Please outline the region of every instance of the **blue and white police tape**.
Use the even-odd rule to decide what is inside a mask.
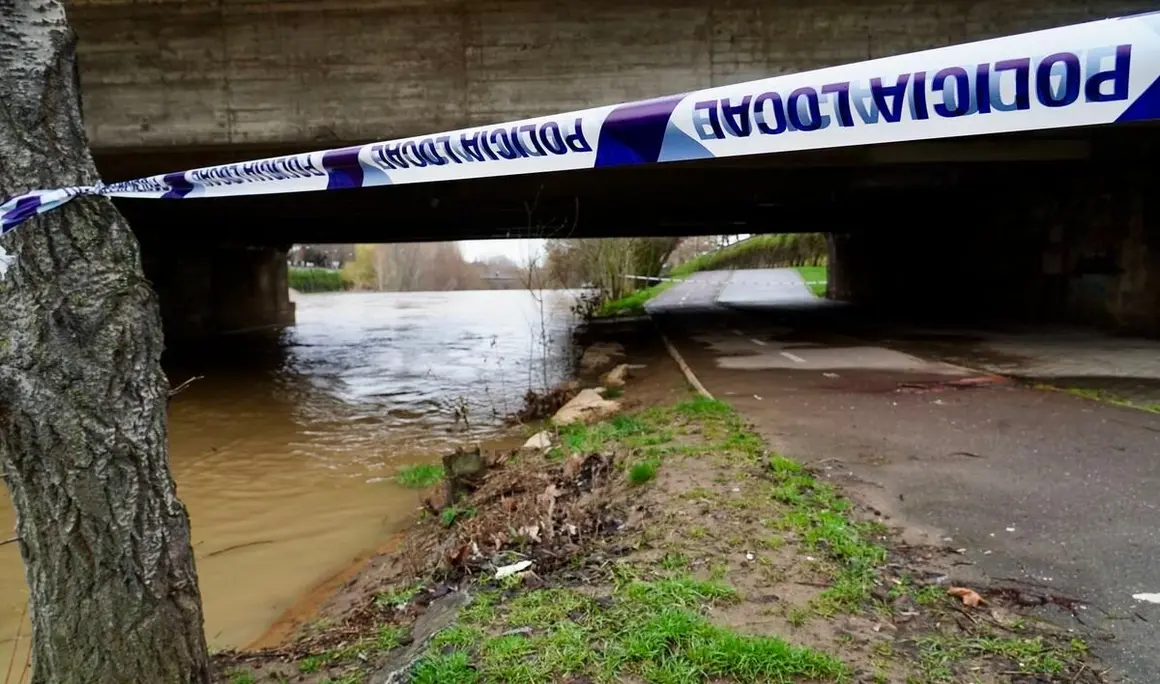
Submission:
[[[1160,12],[1058,28],[703,90],[680,95],[399,140],[201,168],[102,186],[30,192],[0,204],[0,233],[81,195],[175,199],[315,191],[538,173],[589,168],[739,156],[906,141],[1120,123],[1160,118]]]

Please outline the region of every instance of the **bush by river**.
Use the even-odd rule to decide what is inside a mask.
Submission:
[[[289,287],[295,290],[306,293],[342,291],[346,289],[346,284],[339,270],[320,268],[312,268],[290,267],[288,273]]]

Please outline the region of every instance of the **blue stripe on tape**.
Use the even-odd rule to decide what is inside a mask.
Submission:
[[[21,223],[37,215],[42,203],[42,199],[40,195],[33,195],[18,199],[15,203],[13,209],[4,216],[2,231],[6,233]]]
[[[1160,118],[1160,78],[1158,78],[1121,114],[1117,117],[1116,122],[1121,123],[1135,121],[1140,121]]]
[[[323,155],[322,165],[328,175],[328,181],[327,190],[363,187],[364,172],[358,158],[361,147],[351,147],[341,149],[328,151]]]
[[[610,113],[601,127],[597,148],[596,167],[650,163],[658,162],[662,148],[669,119],[677,104],[684,99],[684,94],[618,107]]]
[[[658,161],[662,162],[677,161],[684,161],[697,159],[714,158],[713,154],[699,142],[685,133],[670,121],[667,127]]]
[[[163,177],[164,182],[170,186],[170,190],[163,195],[161,199],[180,199],[186,197],[194,190],[194,186],[186,179],[185,172],[177,172],[168,174]]]

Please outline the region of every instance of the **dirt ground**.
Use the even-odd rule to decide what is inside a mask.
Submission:
[[[263,681],[351,684],[358,682],[826,681],[919,683],[950,682],[1102,682],[1101,669],[1077,636],[1023,610],[1062,598],[1042,593],[993,588],[982,573],[933,530],[898,527],[862,495],[854,505],[820,457],[809,470],[777,453],[729,405],[695,396],[655,335],[632,336],[624,359],[632,368],[621,415],[596,425],[553,429],[553,447],[545,453],[490,452],[487,472],[460,501],[440,501],[438,487],[430,493],[433,511],[419,516],[398,546],[370,560],[281,645],[256,651],[218,654],[219,681],[240,684]],[[521,570],[497,579],[516,563]]]

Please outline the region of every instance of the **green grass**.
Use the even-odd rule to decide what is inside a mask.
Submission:
[[[628,479],[631,484],[635,486],[639,486],[648,483],[657,477],[658,465],[655,461],[646,461],[635,464],[630,468],[628,475]]]
[[[471,507],[462,508],[452,505],[445,508],[441,511],[439,516],[441,525],[446,528],[450,528],[458,522],[462,520],[466,520],[475,516],[477,512],[475,508]]]
[[[411,683],[416,684],[470,684],[479,681],[479,674],[472,666],[467,653],[460,651],[455,651],[447,654],[434,653],[429,655],[419,662],[412,674]]]
[[[928,681],[937,682],[951,681],[954,676],[954,665],[967,657],[1000,658],[1011,661],[1013,672],[1031,675],[1058,675],[1086,653],[1087,647],[1082,641],[1067,648],[1056,647],[1048,644],[1040,637],[1030,638],[984,637],[932,637],[915,640],[919,650],[919,664]]]
[[[606,317],[622,315],[641,315],[645,312],[644,305],[674,284],[670,282],[662,282],[654,286],[637,290],[619,298],[603,302],[595,313],[595,317]]]
[[[375,603],[378,607],[395,609],[408,604],[418,593],[420,588],[419,584],[414,586],[403,587],[389,591],[380,592],[376,594]]]
[[[811,292],[816,296],[821,297],[825,297],[827,292],[828,266],[802,266],[795,268],[806,283]]]
[[[919,589],[914,592],[914,599],[919,605],[928,606],[934,605],[946,599],[947,593],[945,588],[935,585],[928,585]]]
[[[299,661],[298,666],[299,671],[304,674],[311,674],[319,671],[325,663],[325,659],[320,656],[309,656]]]
[[[668,552],[660,560],[660,565],[663,569],[671,571],[687,570],[689,563],[689,559],[681,553],[675,552]]]
[[[248,672],[239,672],[231,672],[229,680],[230,684],[255,684],[257,680],[253,674]]]
[[[331,269],[291,267],[288,271],[288,277],[289,287],[302,293],[341,291],[346,290],[346,284],[343,279],[340,271]]]
[[[802,470],[801,466],[790,460],[778,456],[771,459],[770,464],[774,482],[771,491],[773,498],[790,507],[781,520],[781,526],[795,531],[806,547],[824,554],[837,567],[836,575],[831,586],[822,592],[815,602],[815,609],[825,616],[841,611],[855,612],[869,597],[875,579],[886,558],[886,549],[871,538],[880,531],[874,524],[854,522],[850,516],[851,504],[839,495],[832,485],[820,481]]]
[[[722,417],[730,415],[733,411],[729,404],[718,400],[698,396],[698,397],[678,403],[674,408],[675,413],[689,418]]]
[[[824,234],[812,233],[808,234],[783,234],[757,235],[711,253],[699,256],[673,268],[669,274],[677,279],[700,271],[728,269],[782,267],[797,263],[822,260],[827,257],[828,249]]]
[[[652,446],[669,441],[672,436],[666,431],[644,423],[637,417],[626,415],[617,415],[610,420],[590,425],[575,423],[559,428],[559,442],[567,454],[585,454],[607,450],[615,442],[637,447]]]
[[[778,638],[739,634],[710,623],[704,614],[712,605],[737,601],[736,591],[723,584],[699,581],[686,575],[647,582],[636,578],[625,569],[611,599],[599,601],[571,589],[544,589],[528,592],[503,605],[493,604],[494,596],[485,598],[486,610],[474,603],[461,617],[460,624],[438,634],[414,673],[414,682],[492,682],[533,683],[565,680],[571,676],[611,682],[632,678],[650,682],[757,681],[782,682],[802,680],[835,681],[847,676],[850,670],[836,658],[810,648],[793,646]],[[531,634],[503,634],[510,629],[531,628]]]
[[[441,466],[433,464],[417,464],[399,469],[395,476],[395,481],[402,486],[413,489],[424,489],[440,482],[444,476],[444,472]]]

